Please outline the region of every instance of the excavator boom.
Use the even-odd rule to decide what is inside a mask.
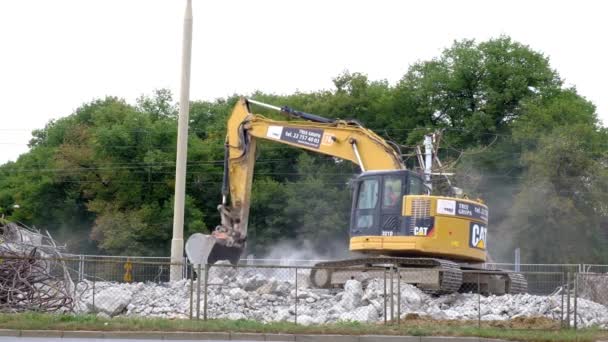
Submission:
[[[222,197],[222,203],[218,206],[221,216],[221,223],[211,235],[216,239],[207,261],[211,263],[220,260],[228,260],[236,264],[246,242],[251,189],[255,162],[256,143],[258,139],[268,140],[347,160],[359,165],[362,171],[385,170],[400,170],[405,168],[397,151],[383,139],[370,130],[365,128],[355,121],[336,120],[294,110],[287,107],[276,107],[252,100],[240,99],[234,108],[228,121]],[[283,121],[273,120],[258,114],[253,114],[250,109],[251,104],[275,110],[287,116],[308,121]]]

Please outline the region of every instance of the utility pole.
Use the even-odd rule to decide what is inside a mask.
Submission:
[[[185,187],[187,156],[188,128],[189,118],[189,102],[190,80],[193,17],[192,16],[192,0],[187,0],[186,8],[184,17],[183,36],[182,55],[181,78],[180,103],[178,125],[176,166],[174,206],[173,233],[171,247],[171,258],[170,281],[176,281],[183,279],[182,269],[184,246],[183,236],[185,197]]]
[[[432,189],[432,183],[431,176],[432,172],[433,154],[433,135],[427,134],[424,138],[425,156],[424,167],[425,183],[429,189]]]

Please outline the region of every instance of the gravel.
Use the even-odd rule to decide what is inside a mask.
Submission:
[[[297,323],[306,325],[331,323],[343,321],[376,322],[384,319],[384,285],[382,279],[372,279],[363,284],[356,280],[348,280],[343,289],[308,289],[306,282],[298,282],[298,286],[279,277],[269,269],[241,269],[237,272],[234,268],[216,267],[209,271],[208,307],[208,318],[249,319],[263,322],[284,321],[294,321],[296,316],[295,300],[298,299],[297,314]],[[431,296],[408,284],[401,284],[400,312],[403,319],[408,313],[443,320],[476,320],[481,312],[481,320],[506,320],[522,317],[545,317],[559,320],[561,315],[562,299],[561,295],[543,296],[524,294],[480,297],[475,294],[459,293],[441,296]],[[78,284],[77,292],[81,294],[76,308],[78,313],[96,313],[103,317],[128,316],[175,318],[188,318],[190,310],[190,280],[166,283],[123,283],[101,282],[83,282]],[[594,326],[608,328],[608,307],[592,301],[580,298],[578,302],[578,324],[583,327]],[[386,298],[387,312],[390,312],[390,298]],[[201,290],[201,311],[203,307],[203,294]],[[196,302],[196,287],[192,293]],[[395,293],[394,304],[398,301]]]

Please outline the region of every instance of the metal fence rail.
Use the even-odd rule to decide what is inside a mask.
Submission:
[[[608,265],[588,264],[582,264],[580,269],[580,273],[608,273]]]

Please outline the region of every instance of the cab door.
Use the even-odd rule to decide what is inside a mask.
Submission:
[[[403,235],[401,231],[402,225],[402,203],[405,186],[403,173],[396,174],[382,176],[382,200],[380,206],[380,235],[385,236],[390,236]]]
[[[378,211],[380,206],[379,201],[381,182],[381,178],[377,176],[362,178],[357,184],[353,198],[353,207],[351,215],[351,228],[350,230],[351,236],[370,235],[379,235]]]

